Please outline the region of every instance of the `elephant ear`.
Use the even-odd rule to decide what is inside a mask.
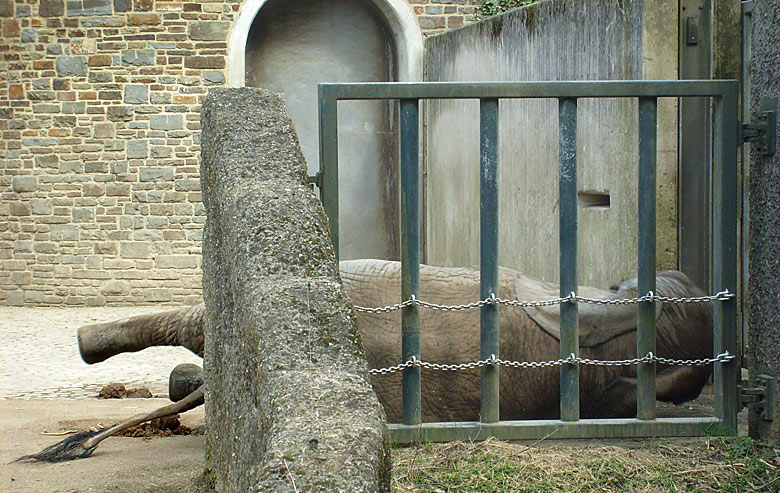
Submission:
[[[637,304],[609,305],[579,303],[578,308],[579,330],[579,347],[595,347],[623,334],[637,329]],[[560,298],[559,285],[538,280],[519,274],[515,279],[516,296],[519,301],[541,301]],[[523,307],[527,314],[547,333],[560,341],[560,305],[540,307]],[[584,286],[578,287],[578,295],[586,298],[603,299],[614,299],[631,298],[636,296],[636,283],[633,279],[622,282],[617,292]],[[662,303],[656,301],[656,320],[661,313]]]

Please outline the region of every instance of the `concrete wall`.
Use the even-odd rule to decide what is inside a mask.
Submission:
[[[226,85],[229,39],[241,7],[253,0],[217,0],[205,3],[170,0],[34,0],[24,2],[0,0],[0,271],[0,305],[86,305],[193,302],[201,298],[200,250],[204,217],[199,182],[200,104],[209,87]],[[408,5],[401,0],[371,0],[375,4],[398,4],[411,11],[423,34],[437,33],[466,22],[473,12],[472,0],[414,0]]]
[[[390,457],[384,412],[369,382],[368,368],[351,306],[342,287],[322,205],[306,184],[306,166],[291,119],[286,115],[282,98],[268,91],[248,87],[212,90],[203,105],[202,187],[208,216],[204,234],[204,297],[207,309],[205,322],[206,442],[207,467],[213,469],[218,492],[270,491],[277,492],[318,491],[369,492],[390,491]]]
[[[750,233],[749,293],[748,314],[749,319],[750,375],[753,379],[760,374],[771,375],[780,385],[780,233],[780,150],[772,156],[762,156],[753,149],[750,154]],[[780,96],[780,9],[776,0],[753,0],[753,19],[751,75],[751,114],[755,122],[758,111],[769,109],[780,112],[777,100]],[[774,411],[774,422],[762,420],[752,409],[749,415],[750,436],[780,444],[780,400],[776,400]],[[765,102],[769,98],[776,98],[772,105]],[[780,131],[776,137],[780,143]]]
[[[427,39],[426,72],[430,81],[675,79],[677,74],[677,4],[658,0],[545,0],[540,3]],[[636,272],[636,186],[637,164],[636,103],[626,100],[582,100],[578,112],[578,184],[581,200],[579,211],[579,282],[605,287]],[[557,100],[502,101],[500,103],[500,238],[499,255],[501,264],[554,282],[558,277],[558,133]],[[473,265],[479,262],[478,102],[440,102],[427,105],[426,207],[426,262],[438,265]],[[674,267],[676,259],[676,101],[660,99],[658,141],[658,267]],[[590,198],[602,199],[608,194],[610,206],[590,206]]]

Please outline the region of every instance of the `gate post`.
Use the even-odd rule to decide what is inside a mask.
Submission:
[[[776,380],[780,375],[780,270],[778,255],[780,248],[780,152],[770,155],[763,155],[754,148],[750,152],[750,242],[748,315],[749,319],[749,363],[751,386],[755,386],[757,376],[761,374],[772,375]],[[777,98],[780,93],[780,67],[777,63],[777,47],[780,40],[780,16],[777,11],[777,3],[770,0],[753,0],[753,25],[751,53],[751,113],[754,122],[759,111],[764,111],[769,98]],[[752,437],[775,443],[780,443],[780,420],[766,421],[752,408],[749,414],[749,433]],[[774,416],[780,416],[780,405],[774,402]],[[776,113],[780,111],[776,99],[772,107]]]

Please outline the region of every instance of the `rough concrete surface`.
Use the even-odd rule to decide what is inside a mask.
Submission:
[[[203,249],[203,287],[207,313],[205,322],[207,454],[219,491],[368,491],[389,490],[390,459],[384,413],[369,383],[367,366],[350,305],[339,280],[337,263],[327,233],[327,222],[322,206],[306,183],[306,166],[293,126],[280,96],[262,89],[213,89],[203,103],[201,181],[207,216]]]
[[[749,339],[752,377],[762,373],[780,378],[780,233],[780,150],[770,157],[761,156],[752,148],[750,175],[750,219],[749,300],[748,313],[750,325]],[[764,98],[780,98],[780,5],[777,0],[754,0],[753,5],[753,36],[751,68],[751,93],[753,123]],[[774,423],[760,419],[753,410],[750,414],[750,434],[780,444],[780,399],[777,399],[774,412],[775,418]],[[780,113],[780,107],[775,106],[774,110]]]

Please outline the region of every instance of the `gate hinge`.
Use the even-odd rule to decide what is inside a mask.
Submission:
[[[315,175],[312,175],[307,177],[307,181],[309,184],[313,184],[317,186],[321,191],[322,187],[322,175],[323,175],[322,171],[318,171]]]
[[[776,150],[776,112],[773,108],[772,110],[759,111],[757,117],[759,122],[752,124],[746,124],[744,123],[740,125],[740,142],[750,142],[754,144],[758,152],[764,155],[770,156],[775,154]]]
[[[776,395],[776,378],[766,375],[758,375],[756,378],[757,387],[741,388],[740,392],[741,407],[754,407],[759,416],[763,419],[769,421],[773,421],[774,417],[774,410]]]

